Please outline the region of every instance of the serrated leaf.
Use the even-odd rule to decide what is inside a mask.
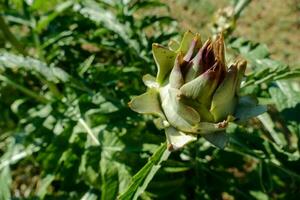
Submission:
[[[139,52],[139,45],[136,41],[131,39],[130,37],[131,31],[127,24],[121,23],[115,15],[111,10],[100,7],[98,3],[95,1],[88,0],[90,1],[83,1],[82,4],[84,6],[78,5],[79,9],[74,11],[78,12],[92,21],[103,24],[104,27],[120,36],[123,40],[125,42],[133,49],[137,52]]]
[[[236,118],[240,121],[245,121],[253,117],[255,117],[267,111],[267,110],[266,106],[260,105],[257,104],[257,100],[255,100],[255,98],[248,96],[242,96],[244,97],[240,97],[239,100],[238,104],[237,104],[234,116]]]
[[[117,197],[119,189],[119,177],[118,170],[114,162],[111,162],[107,160],[102,159],[100,163],[101,163],[101,177],[102,181],[101,186],[101,199],[104,200],[115,200]]]
[[[130,10],[132,14],[133,13],[140,9],[146,9],[160,7],[166,7],[168,10],[168,6],[165,4],[161,2],[153,0],[149,0],[147,1],[137,1],[131,6],[129,10]]]
[[[55,177],[53,174],[49,174],[41,180],[39,186],[38,184],[37,192],[36,194],[42,199],[44,198],[47,193],[48,187],[51,184]]]
[[[73,5],[73,1],[66,1],[56,6],[55,10],[50,14],[46,16],[40,17],[42,18],[38,21],[36,26],[35,29],[38,33],[41,33],[49,24],[52,21],[61,13],[65,11],[65,10],[69,8]]]
[[[169,24],[174,21],[174,19],[170,17],[166,16],[158,16],[154,15],[152,16],[147,16],[142,19],[142,24],[140,25],[140,29],[144,29],[148,27],[154,25],[152,24],[157,23],[159,22],[161,24]]]
[[[97,195],[89,191],[87,192],[82,196],[80,200],[97,200]]]
[[[278,110],[281,111],[284,109],[288,108],[292,108],[296,106],[296,105],[300,103],[300,91],[297,91],[293,88],[292,83],[293,82],[285,81],[276,81],[278,87],[270,87],[269,92],[271,96],[271,97],[275,104]]]
[[[202,136],[212,144],[215,146],[220,148],[223,149],[225,148],[229,140],[229,136],[224,132],[217,132],[213,133],[204,135]]]

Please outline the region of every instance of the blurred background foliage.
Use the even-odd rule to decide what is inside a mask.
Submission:
[[[198,0],[163,1],[151,0],[50,0],[0,0],[0,188],[0,199],[80,199],[85,200],[131,199],[140,195],[138,199],[256,199],[260,200],[275,199],[297,199],[300,195],[300,157],[299,152],[300,138],[300,97],[298,44],[299,32],[299,1],[287,0],[287,4],[279,4],[279,0],[266,1],[234,0]],[[154,126],[152,117],[139,115],[129,110],[127,103],[131,97],[145,91],[141,77],[145,73],[155,74],[155,67],[151,52],[151,45],[154,41],[165,45],[170,38],[178,38],[187,28],[202,33],[204,38],[222,31],[226,34],[229,61],[238,55],[248,60],[249,66],[241,93],[257,95],[261,104],[268,105],[268,112],[242,125],[232,124],[228,130],[230,134],[228,146],[222,150],[201,139],[180,151],[172,153],[167,161],[161,163],[161,168],[155,172],[163,156],[165,135]],[[146,179],[153,176],[150,182]]]

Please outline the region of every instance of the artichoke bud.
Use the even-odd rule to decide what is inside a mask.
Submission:
[[[219,70],[217,69],[218,63],[214,63],[216,64],[210,69],[205,72],[191,81],[183,85],[180,89],[181,94],[189,98],[194,99],[200,100],[209,99],[213,92],[215,88],[218,81],[218,76]]]
[[[212,134],[225,130],[229,121],[235,120],[235,113],[241,114],[236,111],[238,105],[244,105],[239,100],[238,92],[246,67],[246,62],[241,60],[232,65],[229,69],[226,67],[224,39],[221,34],[214,40],[208,39],[202,46],[200,36],[189,31],[185,33],[181,42],[171,41],[168,48],[154,43],[152,47],[153,54],[158,70],[156,78],[149,75],[144,76],[143,81],[149,88],[148,92],[142,95],[133,98],[129,105],[134,111],[145,114],[153,114],[157,116],[161,119],[158,124],[162,127],[166,124],[165,131],[169,145],[175,150],[196,139],[199,134],[206,138],[208,134]],[[213,137],[209,136],[207,139],[212,143]]]
[[[166,86],[160,89],[160,96],[162,100],[161,106],[164,113],[169,123],[174,127],[182,131],[186,132],[190,132],[192,129],[194,124],[196,124],[200,122],[200,115],[195,109],[188,105],[184,104],[182,100],[178,95],[179,95],[179,91],[176,89],[168,87],[170,86]]]

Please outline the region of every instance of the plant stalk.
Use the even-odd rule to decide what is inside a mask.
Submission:
[[[48,103],[49,101],[49,100],[42,96],[38,94],[15,82],[7,77],[0,74],[0,80],[5,82],[10,85],[19,90],[30,97],[31,97],[38,101],[39,102],[44,103]]]
[[[0,31],[1,29],[5,37],[18,52],[25,56],[27,55],[26,51],[25,51],[23,46],[22,45],[17,39],[14,35],[10,30],[8,25],[5,21],[4,17],[0,14]]]
[[[98,140],[94,134],[91,129],[87,124],[82,118],[79,118],[79,122],[86,131],[96,145],[99,146],[100,144],[99,140]]]
[[[134,175],[130,184],[126,190],[116,199],[121,200],[126,200],[130,199],[135,200],[145,191],[148,185],[151,181],[160,168],[163,161],[167,160],[171,152],[167,149],[167,144],[163,143],[154,153],[149,159],[147,163]]]

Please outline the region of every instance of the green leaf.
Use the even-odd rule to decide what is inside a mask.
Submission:
[[[257,200],[269,200],[269,198],[267,194],[261,191],[250,191],[251,196]]]
[[[95,55],[92,55],[86,59],[80,66],[78,69],[78,73],[82,78],[84,74],[84,73],[89,69],[95,58]]]
[[[166,23],[164,24],[169,24],[174,21],[174,19],[168,16],[158,16],[155,15],[151,16],[147,16],[142,19],[142,24],[140,25],[140,29],[144,29],[148,27],[154,25],[152,24],[157,23],[159,22],[161,24]]]
[[[288,69],[290,70],[284,73],[277,73],[279,74],[275,76],[274,79],[275,80],[289,79],[292,78],[299,78],[300,76],[300,69],[298,68],[291,68],[293,69]]]
[[[107,160],[101,160],[101,177],[102,181],[101,188],[101,199],[104,200],[115,200],[118,194],[119,188],[119,180],[118,170],[115,164],[114,163]]]
[[[97,195],[89,191],[85,193],[80,200],[97,200]]]
[[[269,192],[273,190],[273,187],[272,174],[270,170],[270,166],[266,163],[265,162],[261,162],[259,165],[259,172],[260,184],[264,192]]]
[[[49,24],[52,21],[61,13],[65,11],[65,10],[69,8],[73,5],[73,1],[66,1],[56,6],[55,10],[50,14],[48,16],[44,16],[38,21],[35,30],[38,32],[36,33],[41,33]]]
[[[225,133],[227,132],[214,132],[216,133],[207,134],[203,135],[204,138],[209,141],[209,142],[215,146],[220,148],[223,149],[225,148],[229,140],[229,136]]]
[[[268,49],[266,45],[264,44],[253,44],[252,42],[240,37],[231,42],[230,45],[230,47],[237,50],[241,54],[248,60],[252,62],[255,62],[256,59],[262,59],[268,57],[270,54]]]
[[[133,13],[140,9],[147,9],[151,8],[164,7],[168,8],[168,6],[164,3],[154,0],[150,0],[146,1],[137,1],[128,9],[132,12],[130,13]]]
[[[10,189],[12,181],[11,175],[10,172],[9,166],[6,166],[0,170],[0,199],[6,200],[7,199],[11,199]]]
[[[100,103],[100,108],[96,110],[100,113],[106,114],[115,112],[119,110],[119,108],[115,105],[113,103],[106,101],[108,102],[105,102],[101,104]],[[91,108],[90,110],[92,110]]]
[[[248,53],[246,55],[247,58],[251,60],[253,60],[265,58],[269,56],[270,54],[268,49],[266,45],[264,44],[259,44],[259,45]]]
[[[255,98],[248,96],[243,96],[239,98],[239,101],[236,107],[234,117],[238,119],[238,121],[245,121],[253,117],[255,117],[267,111],[267,110],[266,106],[260,105],[258,105],[257,101]]]
[[[288,108],[293,108],[298,104],[300,103],[300,90],[297,91],[294,86],[292,81],[286,81],[281,80],[283,81],[276,81],[276,83],[278,87],[270,87],[269,92],[271,96],[271,97],[275,104],[278,110],[281,111]]]
[[[44,63],[38,60],[33,58],[20,56],[9,53],[0,53],[0,70],[4,71],[7,69],[9,69],[17,71],[24,70],[31,73],[42,77],[47,80],[55,83],[62,82],[66,82],[70,80],[70,75],[60,68],[55,67],[51,66],[51,67],[48,66]]]
[[[116,16],[111,10],[100,7],[98,3],[96,1],[90,0],[86,0],[81,2],[81,5],[78,5],[79,9],[75,10],[92,21],[102,24],[105,28],[115,33],[120,36],[124,42],[125,42],[133,49],[137,52],[139,52],[139,44],[134,40],[130,38],[131,31],[127,23],[121,23]]]
[[[275,124],[271,117],[268,113],[264,113],[260,115],[259,114],[258,118],[264,126],[265,128],[269,133],[271,137],[277,145],[282,146],[280,147],[284,146],[284,139],[282,139],[279,137],[279,133],[276,131]]]
[[[43,199],[47,193],[48,189],[48,186],[51,185],[51,184],[55,177],[53,174],[49,174],[41,180],[39,186],[38,184],[37,195],[42,199]]]
[[[167,147],[166,142],[159,147],[142,169],[139,170],[133,177],[131,183],[124,193],[121,194],[118,198],[118,200],[136,200],[140,194],[142,194],[156,173],[159,169],[162,162],[167,159],[170,154],[170,153],[167,149]]]

